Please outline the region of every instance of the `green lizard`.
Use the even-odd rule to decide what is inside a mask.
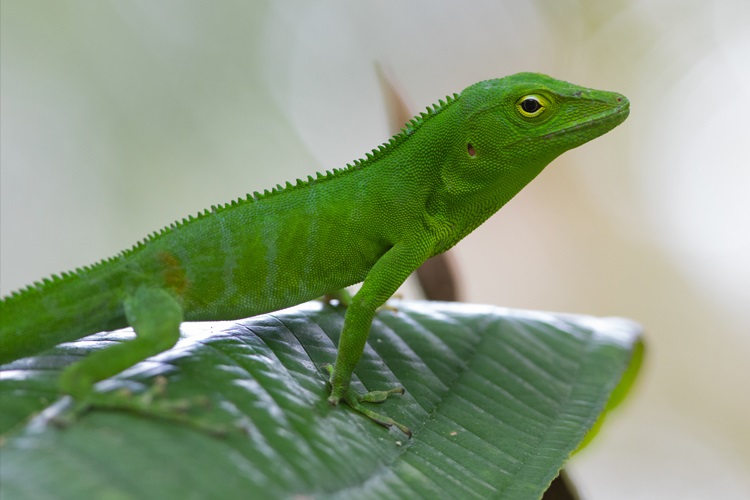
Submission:
[[[0,364],[37,353],[56,345],[104,330],[133,327],[136,338],[102,350],[67,368],[60,377],[60,391],[84,401],[96,383],[171,347],[177,342],[182,321],[238,319],[285,308],[363,281],[347,309],[334,366],[330,367],[330,404],[344,402],[383,426],[395,425],[409,435],[409,429],[366,407],[361,402],[381,402],[402,388],[358,394],[350,387],[351,376],[362,354],[374,314],[414,270],[430,257],[445,252],[497,211],[559,155],[609,131],[628,117],[629,101],[620,94],[583,88],[539,74],[524,73],[477,83],[420,114],[387,143],[348,166],[236,200],[172,224],[111,259],[33,284],[0,300]]]

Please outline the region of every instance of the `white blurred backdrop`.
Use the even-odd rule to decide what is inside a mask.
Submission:
[[[615,131],[557,160],[512,202],[453,251],[466,301],[515,307],[631,317],[646,326],[647,360],[638,387],[627,404],[611,417],[595,442],[567,466],[585,498],[750,498],[750,214],[747,112],[750,102],[750,3],[744,0],[555,1],[241,1],[201,2],[196,0],[82,1],[3,0],[0,6],[0,289],[5,294],[39,278],[109,257],[170,222],[207,207],[323,169],[343,166],[389,138],[384,102],[375,72],[376,61],[387,67],[416,111],[477,81],[523,71],[539,71],[583,85],[622,92],[632,100],[631,117]]]

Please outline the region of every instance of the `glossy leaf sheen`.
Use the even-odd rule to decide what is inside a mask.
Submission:
[[[433,496],[444,498],[539,498],[598,417],[627,366],[639,332],[638,326],[624,320],[548,314],[460,304],[393,302],[399,310],[378,312],[365,354],[356,371],[355,388],[382,389],[402,384],[407,393],[375,407],[415,431],[410,441],[396,430],[388,431],[344,407],[328,408],[326,380],[320,366],[333,361],[345,310],[313,304],[237,322],[184,324],[182,341],[172,350],[142,363],[98,387],[104,391],[123,386],[139,391],[150,385],[157,374],[168,377],[166,400],[206,395],[211,404],[191,409],[189,416],[209,426],[230,429],[225,436],[215,436],[191,426],[128,411],[93,410],[62,430],[41,417],[27,418],[56,400],[54,384],[61,368],[89,352],[131,336],[127,330],[94,336],[3,367],[0,389],[3,439],[1,478],[3,498],[272,498],[300,495],[322,498],[409,498]]]

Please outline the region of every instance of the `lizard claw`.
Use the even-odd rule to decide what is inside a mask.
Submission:
[[[389,390],[381,391],[371,391],[361,395],[357,394],[354,390],[348,387],[334,386],[329,378],[329,382],[332,386],[331,394],[328,398],[328,402],[333,406],[343,402],[355,411],[359,413],[380,425],[387,428],[394,426],[410,438],[412,437],[412,431],[406,426],[397,422],[391,418],[373,411],[361,403],[383,403],[389,396],[396,395],[403,395],[406,390],[402,387],[396,387]],[[329,364],[323,367],[332,377],[333,373],[333,366]]]

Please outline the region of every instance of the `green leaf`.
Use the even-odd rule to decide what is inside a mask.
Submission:
[[[633,388],[638,377],[645,355],[645,346],[642,340],[639,338],[632,348],[633,352],[628,367],[621,377],[619,383],[612,392],[604,410],[600,415],[597,421],[580,444],[575,452],[576,453],[584,448],[597,436],[603,425],[608,415],[624,401]]]
[[[398,310],[378,312],[365,354],[357,368],[354,386],[362,391],[404,385],[407,395],[384,402],[378,409],[415,431],[411,441],[395,430],[387,430],[344,407],[330,408],[325,402],[327,387],[322,365],[332,362],[345,311],[315,303],[238,322],[183,324],[183,337],[176,347],[100,384],[102,392],[126,386],[139,392],[152,384],[155,376],[167,377],[167,394],[153,404],[205,395],[210,404],[191,407],[184,423],[158,417],[155,411],[91,410],[63,429],[52,424],[54,415],[68,405],[69,397],[51,405],[60,369],[91,351],[130,337],[128,330],[97,335],[3,367],[0,391],[3,430],[0,476],[2,498],[263,498],[298,497],[333,498],[539,498],[598,417],[628,365],[640,328],[625,320],[539,313],[461,304],[395,302]],[[225,427],[223,436],[205,431]]]

